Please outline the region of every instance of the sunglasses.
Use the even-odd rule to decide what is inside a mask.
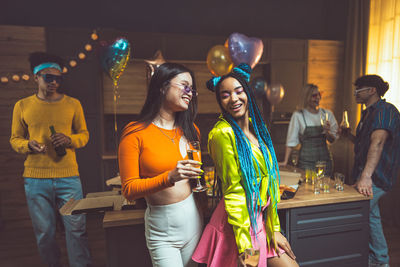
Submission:
[[[320,97],[321,99],[321,93],[319,92],[317,93],[311,94],[312,99],[313,98]]]
[[[365,88],[361,88],[354,90],[354,95],[355,95],[363,91],[368,90],[373,88],[371,87],[363,87]]]
[[[46,83],[50,83],[54,81],[59,84],[62,82],[63,78],[61,75],[47,74],[39,74],[39,75],[44,78],[43,79]]]
[[[186,85],[181,84],[177,83],[170,82],[171,84],[175,84],[176,85],[182,89],[182,93],[183,92],[187,94],[192,93],[193,96],[197,96],[198,94],[198,92],[194,89]]]

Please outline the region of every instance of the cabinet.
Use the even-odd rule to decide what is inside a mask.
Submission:
[[[368,247],[369,227],[368,223],[369,201],[357,201],[355,202],[349,202],[315,206],[294,208],[290,209],[281,210],[280,213],[283,218],[283,225],[287,230],[287,236],[292,248],[295,253],[300,266],[326,267],[331,266],[343,266],[364,267],[368,265]]]

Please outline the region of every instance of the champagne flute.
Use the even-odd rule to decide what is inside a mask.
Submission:
[[[322,113],[320,116],[321,127],[322,126],[324,126],[328,120],[328,113]]]
[[[292,152],[291,159],[291,161],[293,165],[295,168],[294,167],[294,172],[297,172],[296,169],[298,162],[299,157],[298,152]]]
[[[201,161],[200,146],[200,142],[198,141],[190,141],[189,144],[189,146],[187,150],[188,159],[199,161]],[[207,190],[207,187],[203,186],[200,181],[200,177],[199,179],[198,177],[196,187],[195,187],[191,190],[194,192],[202,192]]]

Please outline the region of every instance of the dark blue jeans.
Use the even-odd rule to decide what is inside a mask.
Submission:
[[[79,176],[77,176],[62,178],[25,178],[24,184],[28,207],[33,226],[39,252],[43,261],[49,266],[60,266],[60,251],[55,239],[56,227],[56,212],[68,201],[72,198],[77,199],[82,199],[82,188]],[[84,214],[76,215],[62,216],[65,229],[67,250],[68,251],[69,265],[76,267],[87,266],[91,264],[90,255],[88,247],[88,240],[86,232],[86,218]]]

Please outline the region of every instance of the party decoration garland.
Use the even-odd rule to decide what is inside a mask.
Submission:
[[[31,79],[31,75],[27,73],[20,71],[20,72],[1,74],[0,77],[0,85],[5,85],[12,81],[16,83],[21,82],[19,81],[27,82]],[[84,47],[85,51],[77,53],[77,58],[82,61],[82,60],[86,59],[87,55],[88,54],[85,53],[93,51],[93,46],[91,43],[87,43]],[[73,68],[77,67],[79,62],[75,59],[71,59],[68,63],[69,67],[65,66],[62,71],[64,74],[68,73],[69,69],[69,68]],[[99,37],[95,29],[90,35],[90,39],[93,41],[97,41]]]

